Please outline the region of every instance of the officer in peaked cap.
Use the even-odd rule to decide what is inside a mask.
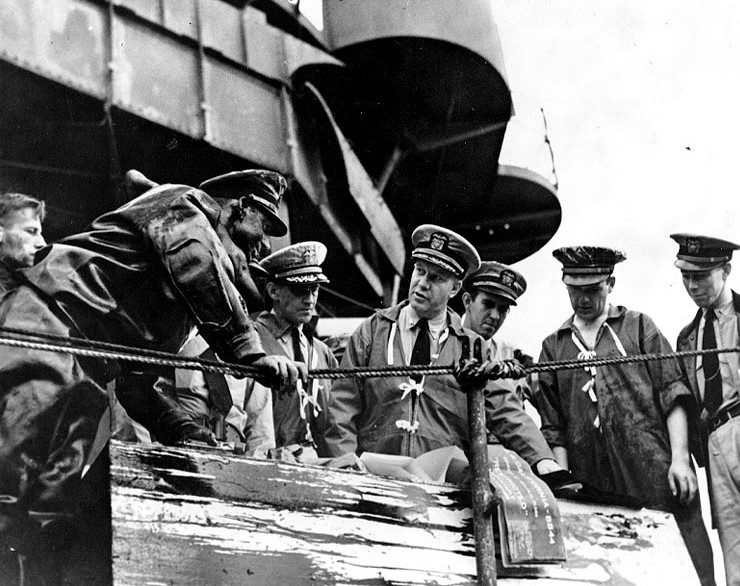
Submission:
[[[425,261],[444,269],[460,280],[480,267],[481,260],[477,251],[470,242],[458,234],[446,228],[430,224],[425,224],[416,228],[412,234],[411,242],[414,247],[412,254],[412,258]]]
[[[283,283],[295,285],[322,284],[330,282],[323,272],[321,266],[326,258],[327,252],[326,246],[319,242],[309,241],[294,244],[280,250],[263,259],[259,264],[268,276],[269,280],[276,283]]]
[[[407,299],[394,306],[380,310],[365,320],[351,336],[342,359],[342,368],[454,364],[460,360],[465,346],[481,338],[462,326],[460,317],[446,305],[460,291],[463,278],[480,268],[480,258],[474,247],[465,239],[451,230],[426,223],[415,230],[412,235],[414,269],[411,275]],[[425,376],[411,372],[407,375],[356,379],[348,378],[335,381],[329,396],[329,412],[325,456],[339,456],[366,451],[414,457],[438,448],[455,445],[465,449],[469,448],[466,395],[460,391],[460,384],[452,374]],[[561,469],[536,426],[513,393],[501,391],[494,380],[485,385],[487,426],[507,447],[515,451],[541,474]]]
[[[284,236],[287,232],[287,226],[279,216],[278,211],[281,199],[287,187],[287,183],[283,176],[273,171],[256,169],[232,172],[211,178],[200,184],[199,188],[213,197],[224,198],[244,199],[244,203],[257,208],[264,216],[267,226],[266,233],[272,236]]]
[[[504,264],[493,261],[483,261],[479,269],[471,274],[464,280],[462,299],[465,310],[463,317],[463,325],[479,334],[486,341],[490,360],[502,360],[515,358],[524,363],[531,362],[531,358],[504,341],[493,339],[509,314],[511,306],[515,306],[517,300],[526,290],[526,280],[519,272]],[[529,398],[531,394],[526,379],[510,380],[501,380],[501,384],[511,383],[511,389],[517,393],[520,399]]]
[[[706,454],[713,525],[717,528],[723,553],[727,584],[740,584],[740,551],[737,546],[740,541],[740,493],[737,476],[732,472],[738,468],[737,447],[740,443],[740,361],[737,352],[707,354],[684,359],[681,364],[700,410],[699,420],[700,440],[693,448],[697,461],[702,464]],[[704,235],[677,233],[670,236],[679,246],[674,264],[680,270],[685,289],[698,308],[693,320],[682,329],[677,339],[677,351],[708,350],[715,348],[731,348],[740,346],[740,296],[730,288],[729,281],[733,251],[740,249],[739,245],[729,241]]]
[[[740,249],[740,245],[717,238],[693,234],[681,233],[676,233],[669,236],[680,245],[674,265],[682,271],[697,272],[707,271],[723,265],[732,259],[733,251]]]
[[[570,467],[574,477],[605,493],[624,495],[647,506],[673,513],[702,584],[714,584],[711,547],[702,518],[697,482],[688,447],[688,417],[693,399],[676,360],[660,360],[648,364],[633,362],[539,373],[539,385],[535,396],[544,434],[562,465]],[[554,250],[553,255],[562,265],[562,279],[567,288],[573,313],[559,328],[543,340],[539,363],[646,354],[671,354],[673,348],[648,315],[609,303],[608,298],[614,286],[614,266],[627,258],[622,252],[610,248],[591,246],[574,246]]]
[[[466,278],[463,284],[463,303],[465,307],[464,325],[470,328],[487,340],[491,339],[502,325],[512,306],[517,305],[516,300],[526,291],[527,283],[523,276],[512,268],[504,264],[493,261],[486,261],[481,263],[481,267]]]
[[[259,263],[266,279],[265,293],[269,298],[273,309],[258,314],[253,320],[263,346],[268,351],[308,365],[311,370],[334,368],[339,364],[331,351],[322,341],[314,338],[308,326],[315,314],[320,285],[330,283],[321,266],[326,259],[327,249],[324,244],[313,240],[293,244],[271,254]],[[292,458],[303,461],[316,457],[317,449],[324,437],[327,396],[331,382],[321,379],[311,379],[306,386],[299,385],[298,392],[287,396],[255,383],[248,390],[247,414],[254,421],[266,421],[269,425],[257,424],[250,429],[253,442],[257,436],[262,438],[262,448],[279,448],[288,452]]]

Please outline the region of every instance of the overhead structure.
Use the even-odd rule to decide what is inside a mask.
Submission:
[[[80,229],[95,216],[124,202],[119,186],[123,171],[135,167],[156,181],[198,184],[205,178],[238,168],[265,167],[281,172],[291,180],[284,213],[290,236],[275,241],[272,248],[303,239],[321,239],[328,244],[333,296],[323,296],[323,309],[332,315],[354,315],[395,301],[406,273],[410,233],[418,223],[439,223],[462,233],[476,245],[484,258],[513,262],[532,254],[547,242],[560,225],[560,206],[549,173],[500,158],[513,111],[498,34],[488,1],[411,0],[403,3],[325,0],[319,29],[300,12],[301,3],[273,0],[12,0],[0,3],[0,130],[5,138],[0,146],[0,190],[24,191],[45,198],[51,210],[46,229],[52,239]]]

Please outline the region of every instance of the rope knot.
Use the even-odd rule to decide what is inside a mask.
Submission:
[[[415,421],[412,425],[409,420],[397,420],[395,423],[396,427],[405,431],[411,434],[415,434],[419,427],[419,422]]]
[[[424,391],[423,383],[423,379],[419,383],[412,380],[400,384],[399,389],[403,391],[401,399],[405,399],[412,391],[415,392],[417,397],[421,395]]]

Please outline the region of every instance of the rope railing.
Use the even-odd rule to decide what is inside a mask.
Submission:
[[[143,349],[82,338],[62,336],[52,334],[0,327],[0,345],[25,349],[66,353],[78,356],[108,360],[118,360],[153,365],[226,374],[242,377],[252,377],[260,372],[258,368],[251,366],[192,357],[185,357],[167,352]],[[740,347],[714,349],[690,350],[666,353],[639,354],[578,360],[555,361],[532,364],[524,368],[526,374],[630,363],[687,358],[709,354],[740,353]],[[308,373],[311,378],[337,379],[344,378],[368,378],[390,376],[406,376],[410,374],[437,375],[452,374],[455,365],[408,365],[402,366],[335,368],[311,369]],[[505,378],[507,373],[503,372],[500,378]]]

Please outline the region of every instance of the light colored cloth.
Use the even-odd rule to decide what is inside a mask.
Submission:
[[[712,513],[713,521],[718,531],[724,559],[727,586],[740,586],[740,429],[740,419],[732,419],[710,434],[708,441],[708,454],[712,499]]]

